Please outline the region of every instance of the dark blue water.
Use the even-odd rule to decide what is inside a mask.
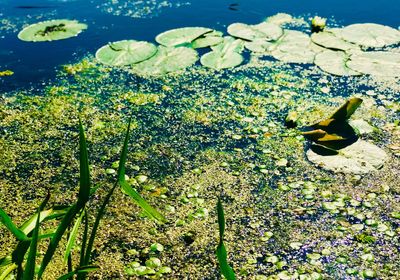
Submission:
[[[357,1],[333,0],[222,0],[185,0],[178,3],[188,3],[176,8],[177,0],[169,0],[173,7],[158,9],[143,18],[135,18],[124,16],[117,16],[107,13],[102,9],[96,8],[99,4],[107,2],[106,0],[96,1],[79,0],[71,1],[36,1],[0,0],[0,19],[5,18],[11,19],[19,28],[22,23],[33,23],[40,21],[35,18],[43,14],[42,20],[59,18],[76,19],[89,25],[88,29],[75,38],[60,41],[39,43],[31,43],[19,41],[17,37],[17,32],[8,32],[0,31],[0,70],[10,69],[16,73],[12,77],[0,78],[0,92],[15,88],[24,87],[51,79],[61,65],[74,62],[88,54],[94,54],[97,49],[108,42],[124,39],[132,39],[154,41],[155,36],[161,32],[172,28],[188,26],[203,26],[225,31],[227,25],[234,22],[257,23],[265,18],[278,12],[284,12],[296,16],[311,16],[318,15],[333,20],[341,25],[356,23],[371,22],[383,24],[398,28],[400,11],[400,0],[383,0],[375,1],[371,0]],[[37,6],[46,6],[34,9],[18,8],[18,6]],[[234,11],[228,7],[233,3],[237,4]],[[161,0],[153,0],[161,4]]]

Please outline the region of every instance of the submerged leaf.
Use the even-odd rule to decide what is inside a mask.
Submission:
[[[346,63],[349,59],[349,55],[342,51],[326,50],[317,54],[316,54],[314,62],[316,65],[324,71],[331,74],[341,76],[345,76],[360,75],[362,74],[347,67]],[[318,34],[320,33],[315,33]]]
[[[400,77],[400,53],[392,52],[375,51],[373,52],[364,52],[356,53],[352,54],[346,64],[350,68],[354,70],[364,74],[368,74],[377,76],[396,77]]]
[[[282,36],[283,32],[282,28],[275,24],[270,23],[266,22],[262,22],[262,23],[254,25],[250,25],[242,23],[234,23],[228,26],[228,32],[231,36],[250,41],[258,40],[261,39],[267,41],[274,41],[278,39],[278,38]]]
[[[55,20],[45,21],[30,25],[24,28],[18,35],[19,40],[34,42],[51,41],[65,39],[77,36],[80,33],[84,30],[87,29],[87,25],[79,22],[75,20],[70,20],[63,19],[59,20]]]
[[[198,59],[198,55],[196,51],[190,48],[184,47],[167,47],[159,46],[157,54],[145,61],[136,64],[132,66],[132,72],[137,74],[146,75],[161,75],[172,72],[178,71],[186,68],[194,64]]]
[[[340,34],[343,39],[349,42],[365,47],[374,47],[372,48],[382,47],[399,43],[400,41],[400,31],[397,30],[388,26],[372,23],[364,23],[362,24],[353,24],[345,27],[341,30]]]
[[[156,40],[159,44],[168,47],[180,46],[182,45],[189,44],[193,41],[206,33],[213,31],[209,28],[199,27],[183,27],[185,28],[180,28],[169,30],[158,35],[157,34]]]
[[[121,66],[134,64],[146,60],[155,55],[157,51],[157,47],[153,44],[143,41],[127,40],[123,40],[107,44],[99,49],[96,53],[96,59],[102,63],[107,65],[114,66]]]

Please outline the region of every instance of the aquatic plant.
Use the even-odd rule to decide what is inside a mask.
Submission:
[[[212,29],[208,28],[200,27],[182,27],[184,28],[179,28],[166,31],[156,36],[155,40],[161,45],[168,47],[182,46],[187,45],[191,43],[198,38],[207,33],[212,32]]]
[[[324,30],[326,26],[326,18],[318,17],[320,16],[315,16],[311,21],[311,29],[312,33],[316,33],[320,32]]]
[[[0,71],[0,77],[8,76],[12,76],[14,73],[13,71],[9,70],[3,70],[5,71]]]
[[[73,275],[78,275],[78,279],[84,279],[88,273],[99,268],[90,264],[93,247],[99,225],[112,195],[117,186],[120,186],[123,191],[128,195],[152,218],[160,222],[164,222],[165,218],[156,210],[149,205],[125,180],[125,166],[127,155],[127,148],[129,140],[130,127],[129,123],[120,157],[118,173],[118,179],[106,196],[97,214],[89,237],[89,225],[87,215],[87,203],[98,187],[92,188],[90,176],[87,146],[84,130],[81,122],[79,122],[80,180],[80,185],[77,202],[68,207],[61,213],[54,213],[53,209],[44,210],[50,196],[49,194],[38,208],[37,213],[19,228],[15,225],[7,214],[0,207],[0,220],[17,239],[19,243],[11,256],[6,257],[0,260],[0,268],[4,269],[0,275],[0,279],[5,279],[17,269],[16,278],[26,280],[35,278],[36,257],[37,253],[38,243],[40,239],[51,238],[45,254],[42,260],[37,276],[40,279],[54,255],[65,232],[74,224],[70,232],[64,256],[64,260],[68,262],[68,273],[59,279],[70,279]],[[74,245],[82,219],[85,225],[80,252],[79,266],[74,270],[72,270],[71,256]],[[56,230],[50,234],[44,234],[40,235],[39,231],[42,222],[60,217],[62,218]],[[24,269],[22,266],[25,258],[24,257],[29,248],[29,250]],[[27,235],[31,233],[31,237]],[[74,218],[79,215],[77,219]]]
[[[228,263],[227,258],[227,252],[223,241],[225,228],[225,220],[223,207],[220,198],[218,198],[217,207],[218,220],[219,230],[219,244],[218,244],[216,252],[219,263],[221,274],[228,280],[235,280],[236,278],[235,274],[232,268]]]
[[[243,61],[243,57],[241,53],[243,49],[243,42],[232,37],[228,36],[224,38],[223,42],[217,45],[212,47],[212,51],[205,54],[201,57],[201,61],[202,65],[210,68],[217,69],[231,68],[241,64]]]
[[[84,30],[87,29],[87,25],[74,20],[58,19],[60,20],[55,20],[45,21],[33,24],[26,27],[18,33],[18,38],[21,40],[31,42],[38,42],[60,40],[70,38],[76,36]]]

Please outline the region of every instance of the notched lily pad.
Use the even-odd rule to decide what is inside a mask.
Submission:
[[[169,30],[158,35],[157,34],[156,40],[159,44],[167,47],[180,46],[192,43],[196,39],[209,32],[212,32],[212,29],[208,28],[200,27],[183,27],[185,28],[180,28]]]
[[[231,68],[235,67],[239,65],[243,62],[243,57],[240,53],[242,52],[243,48],[243,42],[240,40],[236,40],[231,37],[225,37],[224,42],[216,46],[212,47],[213,51],[210,52],[203,55],[200,60],[203,65],[210,68],[217,69]]]
[[[195,49],[200,48],[204,48],[214,46],[219,44],[223,42],[223,36],[222,38],[223,33],[218,31],[214,31],[205,34],[202,36],[196,39],[192,42],[191,47]]]
[[[278,39],[278,38],[282,36],[283,32],[282,28],[275,24],[270,23],[266,22],[261,23],[256,25],[250,25],[242,23],[234,23],[228,26],[228,32],[231,36],[249,41],[252,41],[262,39],[268,41],[274,41]]]
[[[194,64],[198,59],[198,55],[196,51],[190,48],[184,47],[169,47],[159,46],[156,54],[149,59],[139,63],[133,65],[131,69],[133,73],[144,75],[161,75],[172,72],[178,71],[186,68]]]
[[[343,76],[360,75],[362,74],[349,68],[346,64],[349,59],[349,55],[342,51],[325,50],[323,52],[316,54],[314,62],[321,69],[326,72],[334,75]]]
[[[38,42],[60,40],[70,38],[76,36],[84,30],[87,29],[87,25],[79,22],[75,20],[70,20],[62,19],[60,20],[55,20],[45,21],[30,25],[25,28],[19,32],[18,37],[20,40],[32,42]]]
[[[386,46],[396,44],[400,42],[400,31],[397,30],[388,26],[372,23],[364,23],[362,24],[354,24],[344,27],[340,33],[343,39],[349,42],[357,44],[364,47],[368,47],[377,48]]]
[[[322,31],[324,32],[319,32],[311,34],[311,40],[316,44],[329,49],[346,51],[354,49],[360,49],[357,45],[350,43],[335,35],[335,33],[327,31]]]
[[[398,77],[400,76],[400,53],[392,52],[374,51],[376,52],[361,52],[352,54],[346,64],[350,68],[364,74],[368,74],[377,76]]]
[[[148,59],[157,53],[157,47],[153,44],[143,41],[128,40],[119,41],[110,43],[100,48],[96,53],[96,59],[102,63],[107,65],[114,66],[121,66],[134,64]]]

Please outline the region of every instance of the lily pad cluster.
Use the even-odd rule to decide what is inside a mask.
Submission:
[[[87,29],[87,25],[74,20],[61,19],[55,20],[45,21],[33,24],[26,27],[18,33],[18,38],[23,41],[34,42],[52,41],[65,39],[77,36],[80,33],[84,30]]]

